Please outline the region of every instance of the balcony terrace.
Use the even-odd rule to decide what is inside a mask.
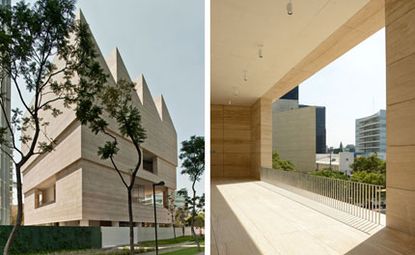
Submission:
[[[213,179],[211,200],[212,222],[212,254],[366,254],[415,254],[415,134],[415,85],[415,43],[414,23],[415,17],[415,0],[405,0],[295,1],[293,14],[288,16],[285,7],[288,1],[266,1],[259,4],[255,1],[211,0],[211,175]],[[360,212],[368,206],[352,199],[352,214],[329,206],[321,201],[327,201],[339,207],[339,202],[317,195],[305,196],[277,183],[268,182],[263,178],[262,169],[272,167],[273,140],[272,127],[272,103],[355,46],[384,27],[386,40],[387,114],[386,126],[381,122],[379,128],[369,130],[366,134],[387,128],[387,132],[386,217],[381,216],[380,225],[354,214],[354,209]],[[307,151],[314,164],[315,154],[310,146]],[[305,151],[303,144],[295,143],[299,147]],[[340,89],[349,89],[345,85]]]
[[[382,225],[371,224],[359,218],[324,205],[277,186],[264,181],[245,179],[223,179],[212,179],[211,189],[212,207],[212,221],[211,254],[231,255],[256,254],[350,254],[414,254],[415,248],[415,237],[387,228]],[[381,221],[384,225],[384,215]]]

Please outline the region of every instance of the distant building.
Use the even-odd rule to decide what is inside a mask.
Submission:
[[[347,152],[355,152],[355,145],[351,144],[349,144],[345,146],[344,151]]]
[[[330,168],[335,171],[339,171],[339,162],[340,162],[339,158],[339,154],[334,154],[324,153],[322,154],[316,154],[315,161],[316,166],[315,169],[317,170],[321,170]],[[331,165],[330,163],[331,160]]]
[[[325,107],[316,106],[300,105],[298,87],[297,87],[273,103],[272,108],[273,134],[272,143],[273,151],[277,151],[282,159],[291,161],[295,165],[295,169],[299,171],[311,171],[315,169],[315,155],[318,153],[326,153],[326,140],[325,117]]]
[[[10,217],[11,207],[10,209],[12,198],[12,167],[11,160],[4,151],[10,153],[10,149],[6,146],[1,146],[1,150],[0,155],[0,225],[10,225],[11,215]],[[6,116],[3,115],[2,111],[0,111],[0,127],[5,127],[8,125],[6,123],[7,119],[10,120],[11,111],[10,110],[10,78],[6,78],[2,82],[1,86],[2,90],[1,93],[3,93],[7,99],[5,104]],[[10,0],[1,0],[1,5],[6,5],[10,6],[11,2]]]
[[[316,169],[319,170],[330,168],[335,171],[339,171],[344,173],[348,175],[351,175],[352,170],[351,165],[354,161],[354,153],[348,152],[341,152],[338,154],[316,154]],[[330,161],[331,159],[331,163],[330,165]]]
[[[356,154],[363,156],[368,156],[376,153],[380,158],[385,159],[386,157],[386,110],[380,110],[380,111],[370,116],[362,118],[356,119],[356,127],[355,131],[356,139]]]

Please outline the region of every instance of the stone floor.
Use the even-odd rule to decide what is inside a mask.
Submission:
[[[212,181],[211,192],[211,254],[218,255],[289,254],[369,254],[415,254],[415,238],[393,230],[379,226],[367,228],[363,231],[346,222],[358,222],[349,217],[346,221],[343,213],[328,207],[322,206],[315,202],[283,189],[261,181],[223,179]]]

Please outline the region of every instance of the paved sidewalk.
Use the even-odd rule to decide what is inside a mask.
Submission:
[[[185,242],[183,243],[174,244],[168,245],[164,245],[160,247],[159,248],[159,254],[176,251],[181,249],[188,248],[196,247],[197,245],[193,242]],[[151,251],[153,252],[142,253],[142,255],[152,255],[156,254],[155,251]],[[196,255],[202,255],[205,253],[203,252],[200,253]],[[202,247],[203,249],[203,246]]]

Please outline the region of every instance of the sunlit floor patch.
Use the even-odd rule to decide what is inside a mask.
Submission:
[[[212,254],[333,254],[345,254],[369,238],[369,234],[347,225],[340,221],[291,198],[286,194],[279,193],[276,187],[260,181],[232,180],[212,180],[212,187],[212,247]]]

